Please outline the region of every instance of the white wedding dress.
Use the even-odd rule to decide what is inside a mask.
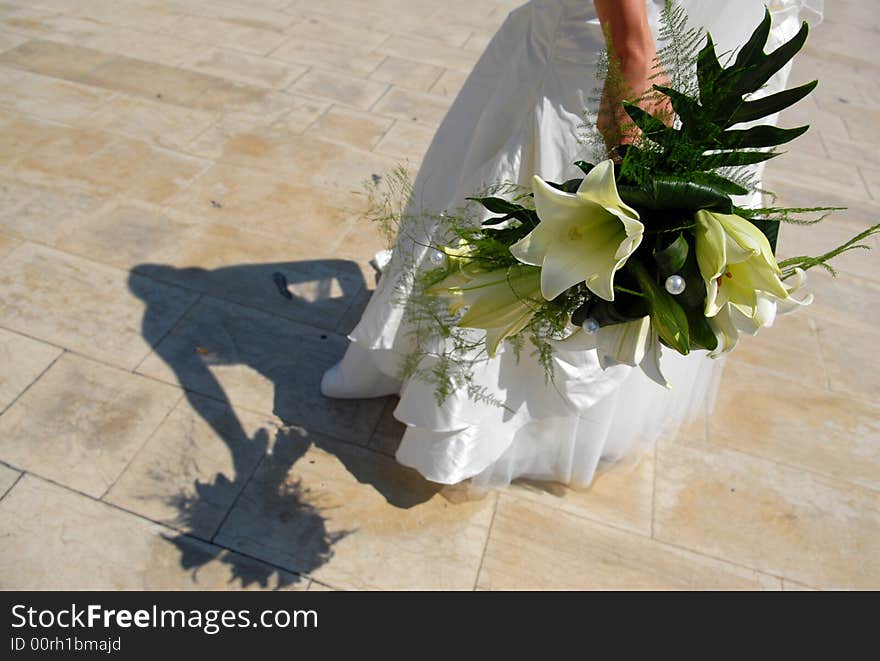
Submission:
[[[519,477],[556,481],[578,487],[590,485],[600,459],[615,460],[677,427],[713,394],[720,372],[720,361],[708,359],[703,351],[684,357],[667,348],[660,362],[672,389],[663,389],[636,368],[620,365],[602,371],[595,352],[555,353],[555,381],[545,386],[543,368],[524,350],[518,362],[509,348],[486,362],[475,378],[507,407],[474,402],[464,393],[455,393],[438,407],[432,386],[416,378],[403,383],[398,380],[402,356],[410,351],[412,338],[397,301],[404,283],[392,267],[383,275],[359,324],[349,336],[351,343],[343,360],[324,375],[321,392],[330,397],[359,398],[401,394],[393,415],[407,426],[396,456],[400,463],[415,468],[430,480],[450,485],[471,478],[473,484],[484,487],[506,484]],[[579,126],[595,119],[596,67],[604,42],[592,0],[534,0],[511,12],[479,60],[439,128],[415,180],[409,212],[453,210],[487,184],[508,181],[528,185],[534,173],[554,182],[579,175],[573,161],[592,156],[578,140]],[[762,0],[682,0],[692,23],[710,30],[720,55],[742,45],[763,17]],[[795,35],[804,17],[816,24],[821,18],[822,0],[777,0],[769,2],[774,18],[768,50]],[[423,245],[432,243],[432,226],[419,230],[424,236],[400,238],[394,252],[410,251],[417,264],[429,258]],[[647,0],[648,15],[656,36],[662,0]],[[766,94],[784,88],[789,67],[768,83]]]

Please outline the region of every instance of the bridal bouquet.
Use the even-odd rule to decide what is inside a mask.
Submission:
[[[775,315],[809,304],[813,296],[801,292],[807,269],[823,265],[840,253],[863,245],[858,242],[880,229],[878,224],[828,253],[778,261],[774,254],[780,222],[811,223],[823,219],[803,216],[832,208],[739,207],[734,198],[754,192],[754,165],[779,155],[772,149],[803,134],[809,127],[781,128],[758,121],[798,102],[814,89],[816,81],[756,99],[753,95],[800,50],[809,32],[806,22],[796,36],[768,55],[764,51],[771,24],[770,12],[735,56],[722,64],[710,35],[684,68],[697,71],[692,85],[681,82],[687,77],[673,74],[672,83],[653,87],[674,109],[674,118],[655,117],[632,102],[622,104],[637,131],[632,144],[620,146],[618,159],[575,163],[583,176],[558,183],[534,177],[532,190],[498,187],[513,195],[490,194],[471,199],[495,215],[477,226],[456,215],[442,217],[448,242],[433,246],[433,267],[419,273],[414,304],[430,332],[453,349],[435,357],[431,370],[440,400],[456,386],[455,379],[467,380],[467,365],[494,355],[506,341],[518,352],[530,342],[551,378],[554,349],[596,350],[602,367],[622,363],[639,367],[656,382],[668,385],[660,370],[660,353],[664,347],[683,354],[702,349],[716,357],[733,349],[742,333],[752,334],[773,323]],[[694,39],[683,26],[686,17],[668,8],[664,27],[680,56],[681,42]],[[412,371],[423,356],[412,359]]]

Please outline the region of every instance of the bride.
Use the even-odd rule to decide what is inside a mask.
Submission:
[[[555,381],[545,386],[543,367],[525,350],[518,358],[502,348],[480,373],[481,384],[506,407],[472,401],[465,393],[454,393],[438,407],[431,385],[418,379],[399,381],[403,357],[412,351],[412,337],[399,299],[409,280],[387,269],[355,330],[344,358],[324,375],[321,392],[327,397],[358,398],[401,395],[394,416],[408,426],[395,457],[434,482],[454,484],[468,479],[478,487],[501,486],[519,477],[560,482],[577,487],[589,486],[600,460],[614,461],[677,427],[711,397],[719,377],[721,362],[695,351],[686,357],[669,350],[662,357],[662,369],[674,386],[667,390],[650,381],[640,369],[622,365],[600,369],[594,352],[554,355]],[[620,117],[616,112],[599,112],[595,99],[596,73],[608,33],[625,82],[636,97],[649,88],[658,41],[659,19],[664,0],[533,0],[511,12],[480,58],[434,137],[414,184],[407,213],[437,213],[458,207],[485,185],[506,181],[528,186],[534,174],[555,182],[577,177],[576,159],[592,160],[588,148],[577,139],[583,122],[597,125],[609,144],[614,144]],[[686,9],[690,23],[710,31],[720,56],[742,45],[764,16],[763,0],[676,0]],[[821,20],[823,0],[768,0],[773,22],[767,47],[770,51],[796,34],[802,19]],[[406,252],[416,266],[431,262],[432,227],[399,234],[394,253]],[[768,82],[766,94],[785,87],[790,64]],[[759,204],[760,196],[742,205]]]

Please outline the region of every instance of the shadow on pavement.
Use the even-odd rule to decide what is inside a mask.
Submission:
[[[232,516],[254,538],[263,524],[274,548],[283,547],[285,562],[273,563],[305,576],[333,558],[333,544],[354,531],[329,532],[319,507],[309,502],[309,493],[287,475],[312,445],[334,455],[360,483],[369,484],[393,506],[406,509],[432,498],[440,488],[425,481],[420,485],[376,464],[388,460],[304,429],[316,411],[324,411],[327,425],[375,426],[376,419],[357,420],[365,405],[380,412],[385,400],[327,400],[317,390],[320,373],[343,355],[345,342],[332,332],[308,327],[321,340],[339,340],[333,344],[305,338],[306,346],[295,346],[298,335],[285,335],[288,326],[302,330],[299,320],[312,319],[345,331],[346,317],[356,319],[367,298],[366,284],[358,264],[345,260],[315,260],[299,262],[239,265],[210,270],[151,264],[138,265],[129,279],[130,291],[142,299],[143,276],[197,290],[217,302],[203,305],[204,295],[164,338],[155,329],[163,327],[148,304],[142,322],[142,334],[184,388],[190,406],[228,447],[234,466],[233,475],[216,474],[211,482],[196,481],[193,494],[170,495],[170,500],[180,512],[180,525],[185,530],[215,529],[210,541],[227,534],[224,526]],[[271,382],[274,392],[273,411],[283,424],[273,432],[264,427],[250,437],[212,368],[244,364]],[[193,543],[190,535],[181,534],[167,538],[179,548],[182,567],[194,571],[217,558],[231,565],[233,578],[245,586],[256,584],[267,588],[274,573],[278,588],[299,581],[301,577],[255,563],[246,556],[219,550],[213,555]],[[246,321],[218,321],[218,307],[253,304],[257,311],[241,313]],[[230,493],[237,494],[220,525],[215,524],[217,504],[228,502]],[[210,354],[197,347],[197,339],[214,337]],[[333,296],[333,279],[342,295]],[[309,298],[295,293],[306,286]],[[226,406],[218,416],[218,403]]]

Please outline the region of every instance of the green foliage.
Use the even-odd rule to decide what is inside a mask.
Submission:
[[[642,199],[630,198],[651,209],[667,209],[678,203],[683,208],[731,211],[730,195],[744,195],[749,189],[727,175],[727,169],[758,164],[779,155],[771,149],[803,135],[808,126],[787,129],[764,124],[743,129],[731,129],[738,122],[754,121],[776,113],[801,99],[815,87],[815,82],[755,100],[749,99],[800,50],[809,32],[806,22],[794,38],[768,55],[764,52],[771,21],[769,11],[731,64],[725,67],[718,58],[711,35],[705,35],[705,45],[694,58],[693,45],[700,37],[699,31],[688,27],[684,10],[667,2],[664,12],[664,25],[661,36],[670,43],[659,53],[660,64],[672,80],[671,85],[654,85],[654,89],[668,98],[676,114],[677,124],[669,127],[662,117],[655,117],[634,103],[624,103],[624,109],[641,132],[641,139],[626,150],[621,168],[621,184],[641,189],[647,194]],[[696,87],[691,82],[690,69],[696,60]]]
[[[799,268],[805,271],[813,267],[818,266],[823,268],[836,277],[837,272],[828,262],[835,257],[849,251],[858,249],[871,250],[870,246],[860,242],[875,234],[880,234],[880,224],[876,224],[860,233],[841,245],[819,256],[799,256],[780,261],[779,265],[783,272],[783,280],[795,275],[795,269]]]
[[[688,318],[684,310],[674,298],[661,287],[638,259],[630,258],[627,262],[626,267],[636,278],[647,301],[653,327],[665,344],[685,355],[690,351],[690,340]]]

